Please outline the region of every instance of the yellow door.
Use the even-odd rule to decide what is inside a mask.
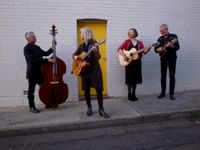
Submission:
[[[97,41],[98,41],[103,38],[106,38],[106,21],[88,20],[82,20],[77,22],[77,28],[78,44],[79,46],[82,42],[80,38],[80,29],[87,26],[88,27],[90,27],[93,33],[96,40]],[[103,79],[103,89],[104,87],[103,95],[107,95],[107,73],[106,56],[106,43],[105,43],[100,46],[99,47],[101,55],[100,63],[102,71]],[[84,91],[82,90],[82,86],[81,79],[79,76],[78,80],[79,96],[83,96],[84,95]],[[91,91],[91,95],[96,95],[96,92],[92,87]]]

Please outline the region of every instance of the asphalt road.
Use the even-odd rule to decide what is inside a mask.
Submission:
[[[77,131],[64,132],[43,134],[35,135],[30,135],[14,137],[8,137],[0,139],[0,150],[200,150],[200,118],[194,121],[182,120],[177,120],[151,123],[123,126],[102,128]]]

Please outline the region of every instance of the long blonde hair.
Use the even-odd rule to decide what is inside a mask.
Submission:
[[[85,34],[84,35],[84,39],[85,37],[87,41],[85,42],[88,42],[90,40],[95,40],[94,36],[93,35],[92,30],[88,27],[84,27],[80,29],[81,33]]]

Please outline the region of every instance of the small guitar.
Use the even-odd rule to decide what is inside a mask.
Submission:
[[[127,61],[124,60],[124,56],[123,55],[119,53],[118,58],[119,56],[119,61],[121,65],[122,66],[124,67],[129,65],[132,61],[138,60],[140,58],[139,53],[141,53],[145,51],[146,51],[146,53],[150,51],[151,48],[157,46],[158,44],[159,43],[155,43],[153,44],[147,48],[146,47],[142,49],[138,50],[134,48],[133,48],[130,50],[124,50],[122,51],[123,53],[128,59]]]
[[[159,54],[161,57],[165,55],[167,51],[167,44],[164,44],[164,45],[160,47],[156,50]],[[171,40],[170,43],[173,45],[178,41],[177,38],[175,38]]]
[[[84,51],[79,54],[77,59],[73,61],[72,66],[72,73],[77,76],[81,76],[84,72],[85,68],[90,64],[86,61],[85,62],[85,58],[93,51],[93,48],[91,48],[87,53],[85,52]],[[104,43],[105,43],[106,40],[105,39],[101,39],[99,42],[95,43],[94,47],[95,45],[95,47],[99,46]]]

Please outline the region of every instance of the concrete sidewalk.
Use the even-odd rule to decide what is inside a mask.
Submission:
[[[94,128],[110,126],[125,125],[137,123],[151,122],[155,121],[188,118],[196,117],[200,117],[200,90],[196,90],[192,91],[182,92],[176,94],[178,100],[174,101],[170,101],[168,97],[161,99],[157,99],[155,95],[147,97],[139,97],[139,101],[131,102],[125,99],[119,98],[105,100],[104,105],[106,112],[112,117],[109,119],[105,119],[99,116],[97,106],[97,101],[93,101],[93,114],[90,118],[86,116],[86,106],[85,102],[69,102],[61,106],[55,110],[49,109],[44,109],[44,106],[37,106],[42,112],[38,114],[34,114],[28,111],[28,107],[4,108],[0,108],[0,137],[9,136],[31,134],[43,133],[50,132],[55,132],[73,130],[77,130],[89,128]]]

